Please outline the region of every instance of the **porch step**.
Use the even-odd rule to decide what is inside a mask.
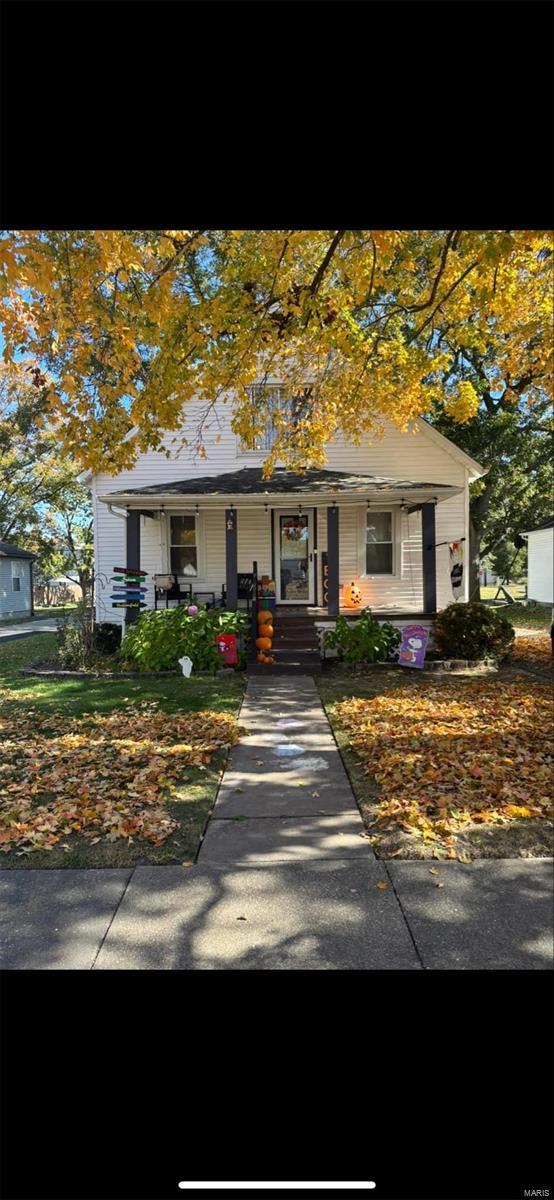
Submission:
[[[271,653],[274,654],[278,662],[283,663],[305,662],[306,664],[320,661],[321,656],[318,648],[311,648],[303,650],[288,648],[277,648],[274,643]]]
[[[286,641],[289,646],[313,646],[314,648],[319,646],[319,639],[317,633],[314,629],[275,629],[273,632],[273,646],[278,646]]]

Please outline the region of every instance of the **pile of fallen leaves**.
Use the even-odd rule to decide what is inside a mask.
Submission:
[[[62,713],[45,713],[31,708],[18,713],[16,722],[0,715],[0,850],[7,851],[19,846],[19,853],[49,849],[72,833],[79,833],[91,842],[141,838],[160,846],[176,826],[166,806],[177,786],[185,782],[184,769],[207,766],[215,753],[238,742],[240,731],[233,716],[210,711],[169,714],[148,700],[109,714],[71,718]]]
[[[350,698],[337,705],[337,716],[369,774],[381,788],[375,811],[377,827],[396,825],[427,843],[433,856],[467,859],[456,852],[456,835],[474,823],[507,823],[526,818],[552,818],[552,698],[549,684],[526,680],[506,684],[482,679],[461,684],[422,684],[417,688],[397,688],[374,698]]]
[[[513,653],[513,660],[526,662],[554,672],[554,657],[552,653],[552,642],[548,633],[535,634],[537,635],[517,636]]]

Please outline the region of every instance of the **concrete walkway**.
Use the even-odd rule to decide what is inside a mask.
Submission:
[[[473,864],[377,861],[370,847],[344,767],[311,677],[250,679],[240,719],[249,734],[233,749],[195,867],[141,867],[127,871],[2,871],[0,877],[3,913],[1,966],[14,969],[400,969],[549,968],[552,964],[552,860],[488,860]]]
[[[0,642],[12,640],[23,637],[36,635],[37,633],[56,632],[57,626],[56,618],[47,618],[45,619],[30,620],[0,625]]]

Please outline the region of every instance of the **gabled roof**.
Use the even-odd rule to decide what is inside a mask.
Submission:
[[[22,550],[18,547],[4,542],[0,542],[0,557],[27,559],[29,560],[37,558],[35,554]]]
[[[438,445],[454,459],[463,465],[469,472],[469,482],[472,482],[486,474],[488,470],[458,447],[455,443],[442,434],[423,417],[417,417],[414,422],[417,429]],[[83,483],[90,482],[96,473],[87,468],[78,475],[79,481]],[[124,436],[123,441],[127,440],[138,431],[138,427],[134,427]]]
[[[416,423],[417,427],[444,450],[468,469],[470,483],[486,474],[489,468],[484,467],[462,450],[452,441],[441,433],[425,418],[420,417],[416,419]]]

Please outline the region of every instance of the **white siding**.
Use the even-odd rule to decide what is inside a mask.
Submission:
[[[554,604],[554,527],[529,533],[528,538],[528,598],[540,602]]]
[[[125,564],[125,518],[117,517],[95,498],[100,494],[199,476],[213,475],[263,463],[263,453],[239,453],[237,440],[230,427],[231,406],[222,402],[205,431],[206,459],[196,458],[190,445],[174,456],[173,434],[167,434],[164,444],[173,456],[167,459],[163,451],[142,453],[134,468],[113,476],[98,474],[93,481],[96,563],[99,574],[98,619],[122,620],[123,609],[111,610],[108,587],[113,566]],[[419,426],[415,432],[402,433],[388,423],[384,437],[355,447],[338,436],[328,446],[327,467],[331,469],[425,483],[440,483],[463,487],[462,494],[436,505],[436,539],[439,543],[467,538],[467,467]],[[398,569],[394,578],[362,579],[361,532],[365,518],[365,505],[340,508],[340,580],[344,586],[355,578],[361,585],[364,602],[377,608],[422,609],[421,514],[402,515],[397,532]],[[261,508],[249,510],[238,507],[238,570],[247,572],[256,558],[260,573],[271,573],[270,515]],[[220,591],[225,579],[225,526],[223,509],[200,513],[200,529],[203,545],[202,573],[196,581],[199,590]],[[166,520],[141,519],[141,567],[150,574],[168,570]],[[447,545],[437,548],[438,607],[442,607],[452,600]],[[326,549],[326,506],[318,508],[318,600],[321,604],[321,552]],[[187,427],[191,441],[202,409],[192,404],[187,411]],[[153,607],[152,580],[148,579],[147,603]]]
[[[30,560],[5,558],[3,556],[0,560],[0,614],[4,616],[31,613]],[[12,563],[15,563],[20,579],[20,591],[14,591],[12,585]]]

